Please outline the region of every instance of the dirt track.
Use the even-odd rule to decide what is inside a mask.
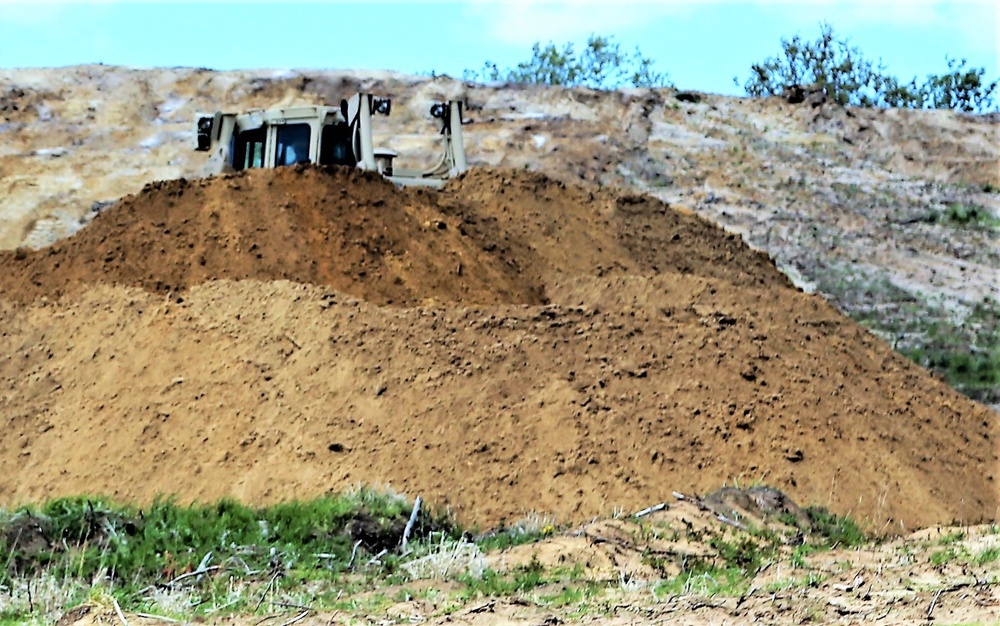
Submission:
[[[201,181],[154,184],[102,214],[78,234],[45,250],[2,253],[6,275],[0,279],[0,429],[13,435],[0,438],[0,503],[9,504],[86,491],[145,501],[162,492],[202,500],[229,494],[257,503],[309,496],[360,482],[384,484],[454,510],[466,522],[491,524],[540,510],[568,523],[662,500],[674,489],[709,491],[724,482],[764,480],[806,504],[824,504],[891,532],[960,519],[969,523],[998,516],[996,415],[928,376],[818,297],[801,293],[762,255],[719,228],[648,198],[566,186],[536,174],[503,170],[474,172],[442,192],[402,191],[360,172],[298,168]]]

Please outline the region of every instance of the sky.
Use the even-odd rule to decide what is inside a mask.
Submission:
[[[1000,0],[959,1],[917,0],[892,2],[881,0],[752,1],[550,0],[481,0],[421,2],[260,2],[252,0],[213,2],[138,2],[129,0],[0,2],[0,68],[51,67],[95,63],[140,67],[203,67],[215,69],[387,69],[417,74],[446,74],[460,78],[465,69],[480,69],[487,60],[507,68],[530,58],[532,43],[574,43],[579,50],[591,34],[609,37],[629,51],[637,48],[680,88],[739,95],[751,65],[780,52],[780,40],[796,35],[815,40],[823,20],[873,60],[881,59],[888,72],[905,80],[947,71],[945,57],[966,58],[972,66],[985,68],[990,81],[1000,77],[998,34],[1000,30]]]

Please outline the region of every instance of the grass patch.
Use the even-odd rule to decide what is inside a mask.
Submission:
[[[662,539],[652,526],[634,522],[634,547],[661,576],[633,580],[622,570],[620,578],[588,580],[584,564],[546,566],[534,555],[527,564],[504,571],[491,570],[483,552],[540,539],[554,532],[554,525],[540,517],[475,539],[446,519],[421,511],[406,554],[400,553],[400,538],[413,506],[399,495],[360,490],[343,495],[254,509],[229,499],[212,504],[181,505],[165,499],[144,507],[121,506],[99,498],[64,498],[0,514],[0,623],[53,623],[65,609],[85,603],[107,608],[116,600],[125,611],[149,613],[183,621],[218,618],[227,614],[271,615],[287,606],[303,606],[361,617],[383,612],[391,605],[428,592],[418,580],[450,580],[440,611],[452,611],[480,598],[516,597],[538,605],[586,613],[603,593],[614,588],[653,594],[742,595],[760,571],[792,554],[793,565],[805,568],[805,555],[828,547],[853,545],[862,535],[851,521],[814,508],[791,533],[804,535],[808,544],[788,548],[788,528],[735,530],[729,526],[669,529],[668,541],[700,543],[710,549],[700,556],[660,549],[648,551],[645,542]],[[816,575],[811,572],[786,584],[808,584]]]
[[[980,205],[960,203],[953,203],[948,205],[940,212],[931,215],[928,221],[956,227],[973,227],[991,229],[1000,226],[1000,221],[989,211]]]
[[[972,559],[972,563],[976,565],[985,565],[1000,560],[1000,547],[990,547],[976,554]]]
[[[870,275],[864,272],[843,268],[826,272],[818,282],[818,289],[836,303],[841,310],[885,340],[902,355],[939,375],[954,389],[975,400],[986,403],[1000,402],[1000,303],[988,296],[969,306],[967,310],[960,313],[938,301],[900,289],[883,276]]]
[[[335,581],[344,575],[373,567],[388,580],[394,575],[401,559],[398,547],[413,505],[396,494],[361,489],[339,496],[253,508],[228,499],[212,504],[180,505],[171,500],[159,500],[145,507],[112,504],[100,498],[80,497],[56,499],[39,507],[24,507],[0,516],[0,590],[23,590],[29,610],[34,608],[31,586],[47,580],[79,582],[80,588],[106,586],[126,610],[148,610],[155,595],[182,595],[188,589],[192,597],[180,604],[206,612],[212,607],[225,606],[233,610],[254,610],[247,602],[259,603],[245,588],[266,585],[265,596],[306,588],[314,581]],[[416,542],[433,532],[457,534],[457,529],[448,521],[424,510],[418,518],[411,536]],[[26,618],[24,604],[0,604],[0,617]],[[87,599],[78,594],[52,602],[69,606]]]

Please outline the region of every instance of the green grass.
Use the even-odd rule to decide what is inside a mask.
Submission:
[[[992,229],[1000,225],[1000,221],[989,211],[983,207],[975,204],[952,203],[939,213],[934,214],[928,219],[932,223],[939,223],[956,227],[972,227]]]
[[[312,581],[336,582],[349,571],[366,571],[366,564],[384,552],[372,565],[383,579],[391,580],[400,559],[398,547],[412,505],[400,496],[361,489],[339,496],[253,508],[228,499],[211,504],[180,505],[171,500],[159,500],[145,507],[112,504],[103,499],[91,497],[58,498],[41,506],[0,513],[0,589],[15,589],[21,584],[44,578],[62,581],[104,581],[125,609],[148,609],[150,593],[158,589],[168,590],[170,581],[199,570],[204,574],[188,577],[180,587],[193,589],[200,606],[221,606],[236,586],[267,586],[267,591],[303,589]],[[432,532],[458,533],[451,523],[423,510],[411,535],[415,542]],[[0,604],[0,619],[24,620],[24,611]],[[245,594],[228,608],[253,611],[257,598]],[[75,596],[70,603],[86,600]]]
[[[530,563],[516,568],[511,573],[500,573],[489,569],[479,578],[466,575],[459,578],[465,587],[463,594],[463,598],[494,597],[510,596],[532,590],[546,583],[545,569],[534,556]]]
[[[988,296],[971,305],[961,316],[938,300],[906,291],[894,285],[885,277],[845,268],[830,268],[818,281],[818,289],[836,303],[840,309],[884,339],[897,351],[912,361],[940,375],[949,385],[970,398],[985,403],[1000,402],[1000,303]]]
[[[482,598],[517,597],[534,604],[586,614],[604,592],[626,586],[626,580],[588,580],[585,565],[546,566],[535,556],[525,565],[502,571],[487,568],[481,552],[540,539],[555,530],[544,518],[482,536],[473,544],[457,525],[425,511],[419,516],[409,554],[400,555],[399,540],[412,505],[398,495],[361,490],[347,494],[257,508],[226,500],[211,504],[182,505],[168,499],[142,507],[115,504],[100,498],[60,498],[40,506],[0,512],[0,624],[47,623],[62,610],[87,602],[108,607],[114,598],[124,610],[157,614],[184,621],[228,614],[270,614],[287,603],[358,616],[376,614],[419,593],[410,564],[429,557],[452,557],[460,546],[468,549],[480,564],[429,577],[451,580],[442,611]],[[674,541],[700,541],[712,549],[707,556],[686,556],[665,551],[645,554],[643,561],[661,572],[662,580],[647,583],[652,594],[739,595],[745,593],[760,570],[789,556],[795,566],[805,568],[805,555],[831,547],[854,545],[862,536],[853,522],[819,509],[808,509],[808,521],[799,522],[808,542],[790,551],[785,545],[787,530],[752,529],[748,532],[722,527],[669,529]],[[659,536],[653,525],[633,522],[636,550]],[[807,584],[815,575],[811,571],[787,584]],[[28,606],[28,588],[34,589],[34,606]],[[996,559],[992,552],[977,558]]]

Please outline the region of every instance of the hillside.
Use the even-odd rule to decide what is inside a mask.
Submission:
[[[196,111],[336,101],[360,89],[394,97],[393,116],[379,119],[377,143],[399,150],[402,166],[432,163],[435,145],[426,109],[433,98],[462,95],[471,106],[465,132],[471,164],[537,170],[564,182],[588,182],[642,191],[711,219],[766,253],[804,290],[818,291],[902,352],[935,369],[966,394],[988,403],[1000,403],[1000,246],[998,242],[1000,211],[1000,124],[995,116],[973,116],[943,111],[863,110],[694,94],[641,90],[605,93],[588,90],[475,85],[444,78],[412,77],[385,73],[269,71],[215,72],[191,69],[132,70],[99,65],[47,70],[0,70],[0,242],[0,248],[40,247],[76,231],[106,203],[139,190],[150,181],[198,177],[206,155],[192,151],[191,123]]]
[[[90,67],[5,73],[4,106],[5,272],[0,278],[2,425],[0,491],[4,505],[87,491],[143,502],[167,492],[189,501],[232,495],[255,503],[309,497],[362,482],[388,485],[454,511],[464,522],[491,525],[537,510],[572,523],[663,500],[671,490],[706,491],[725,483],[763,481],[807,504],[822,504],[886,532],[997,517],[997,414],[950,389],[812,292],[817,285],[848,313],[873,312],[881,321],[918,321],[891,338],[895,347],[947,324],[988,340],[996,328],[996,233],[988,219],[957,226],[946,219],[954,202],[993,211],[996,122],[951,114],[853,111],[660,92],[599,93],[582,90],[504,89],[398,76],[262,74]],[[429,100],[464,90],[472,111],[466,132],[474,169],[439,191],[404,189],[353,169],[299,167],[199,179],[205,156],[189,149],[193,110],[334,99],[359,88],[391,95],[399,102],[378,140],[414,160],[432,160],[424,113]]]

